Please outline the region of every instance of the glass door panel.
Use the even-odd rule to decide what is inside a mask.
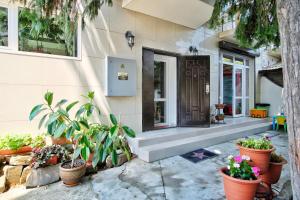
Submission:
[[[232,115],[233,93],[233,65],[225,64],[223,66],[223,104],[225,104],[223,111],[225,115]]]
[[[241,67],[234,66],[234,84],[235,82],[234,88],[235,92],[234,99],[234,111],[233,116],[239,116],[244,115],[244,107],[243,98],[244,94],[243,85],[244,79],[243,75],[244,69]]]
[[[166,126],[167,124],[166,113],[166,105],[167,101],[166,94],[166,62],[159,61],[155,61],[154,64],[154,112],[154,125],[155,127],[159,127]]]

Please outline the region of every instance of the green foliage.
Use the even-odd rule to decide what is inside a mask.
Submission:
[[[270,162],[279,163],[281,163],[285,161],[285,160],[282,155],[277,155],[276,153],[272,152],[271,155]]]
[[[236,29],[235,36],[238,41],[239,41],[241,46],[247,47],[258,48],[264,46],[275,45],[277,48],[280,44],[280,37],[279,30],[276,7],[276,0],[254,1],[246,1],[238,0],[234,1],[230,0],[216,0],[215,3],[213,12],[209,22],[210,27],[215,29],[221,26],[224,22],[224,17],[227,16],[232,19],[239,16],[239,22]]]
[[[43,148],[35,148],[33,151],[33,159],[31,165],[31,167],[35,168],[45,167],[49,165],[48,161],[54,156],[57,156],[58,162],[59,163],[66,161],[68,158],[68,154],[67,150],[63,147],[59,145],[54,145],[50,146],[47,146]]]
[[[32,24],[31,28],[22,28],[22,34],[29,36],[34,36],[39,37],[42,35],[46,35],[49,37],[56,37],[57,40],[61,40],[63,37],[69,56],[74,52],[75,36],[77,32],[77,25],[79,20],[82,19],[83,27],[86,18],[93,20],[99,15],[99,11],[104,4],[107,4],[108,6],[112,6],[113,0],[85,0],[81,2],[81,5],[78,5],[78,0],[57,0],[53,1],[37,0],[15,0],[25,4],[24,5],[29,9],[24,9],[22,16],[26,17],[24,21],[30,22]],[[60,34],[52,34],[54,33],[58,33],[53,31],[54,27]],[[30,30],[30,32],[25,32]]]
[[[92,121],[94,115],[100,116],[100,110],[94,102],[94,92],[90,92],[85,96],[86,102],[81,105],[79,105],[74,117],[71,116],[70,111],[74,109],[78,105],[79,101],[74,102],[66,105],[67,100],[59,100],[55,107],[52,106],[53,100],[53,92],[47,92],[44,96],[44,103],[33,107],[29,119],[32,120],[40,114],[44,114],[40,121],[39,126],[46,126],[49,135],[56,137],[65,137],[73,142],[74,153],[72,158],[73,162],[77,157],[81,156],[81,158],[87,161],[93,152],[93,164],[94,168],[99,162],[104,162],[109,154],[111,155],[113,164],[117,166],[118,160],[118,156],[117,151],[121,151],[126,155],[128,159],[131,159],[131,152],[126,137],[135,137],[135,132],[130,127],[121,124],[113,114],[109,115],[110,123],[108,126],[99,122],[96,123]]]
[[[18,134],[14,135],[12,134],[8,134],[6,135],[1,137],[0,140],[0,149],[3,150],[3,149],[16,150],[20,149],[21,147],[28,146],[31,144],[32,140],[31,136],[27,134],[25,135]]]
[[[30,134],[7,134],[4,136],[0,137],[0,149],[3,150],[3,149],[10,150],[17,150],[24,146],[41,147],[45,145],[43,136],[38,136],[33,138]]]
[[[228,160],[229,158],[228,172],[230,176],[236,178],[244,180],[256,180],[259,175],[259,168],[255,167],[251,167],[248,162],[251,159],[248,157],[244,157],[246,156],[240,157],[242,156],[238,156],[232,157],[234,156],[229,156]]]
[[[8,14],[7,9],[3,8],[0,8],[0,33],[3,33],[7,32],[8,30]],[[7,45],[6,40],[7,42],[7,37],[3,37],[2,34],[0,34],[0,45],[4,46]]]
[[[252,138],[248,138],[238,141],[238,143],[237,144],[242,146],[246,148],[257,149],[264,150],[268,150],[273,148],[271,141],[268,137],[263,137],[258,139]]]
[[[32,141],[30,145],[30,146],[34,148],[41,148],[45,146],[45,135],[43,134],[39,134],[41,135],[38,135],[33,138],[32,137]]]

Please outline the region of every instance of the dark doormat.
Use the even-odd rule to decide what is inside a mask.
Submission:
[[[196,150],[182,155],[180,156],[194,163],[199,163],[197,162],[201,161],[211,158],[215,157],[219,154],[216,154],[207,150],[201,148],[201,149]]]

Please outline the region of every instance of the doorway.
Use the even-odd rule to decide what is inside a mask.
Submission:
[[[221,53],[221,79],[220,83],[221,99],[221,103],[226,105],[223,110],[224,114],[234,117],[239,117],[246,116],[249,111],[249,59],[244,57],[227,53]]]
[[[176,57],[168,56],[164,55],[154,54],[154,128],[161,128],[176,127],[177,123],[177,106],[176,102],[177,96],[177,61]]]
[[[151,49],[143,48],[142,88],[142,121],[143,131],[147,131],[165,128],[184,126],[198,126],[209,125],[210,107],[210,90],[210,78],[210,56],[180,56],[182,55]]]

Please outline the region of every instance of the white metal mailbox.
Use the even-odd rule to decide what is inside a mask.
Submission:
[[[108,56],[106,62],[106,86],[105,90],[106,96],[136,96],[137,84],[137,70],[136,61],[131,59],[128,59],[112,57]]]

